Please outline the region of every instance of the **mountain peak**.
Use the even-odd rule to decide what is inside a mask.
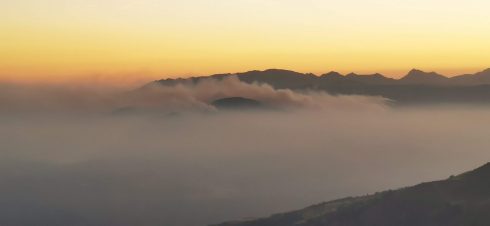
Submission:
[[[343,75],[335,71],[330,71],[332,72],[329,72],[325,74],[324,74],[320,77],[329,78],[342,78],[343,76]]]
[[[236,74],[241,75],[252,75],[252,74],[256,75],[260,74],[267,75],[304,75],[304,74],[290,70],[280,69],[270,68],[272,69],[260,70],[254,70],[240,73],[236,73]]]
[[[432,76],[445,77],[435,72],[427,72],[417,69],[412,69],[412,71],[411,69],[407,75],[408,76]]]
[[[421,70],[417,69],[412,69],[406,76],[399,80],[405,83],[414,84],[432,84],[430,85],[441,84],[439,83],[444,82],[449,79],[448,78],[435,72],[425,72]]]
[[[261,72],[268,73],[276,73],[293,74],[301,74],[301,73],[290,70],[281,69],[271,68],[272,69],[267,69]]]
[[[372,78],[386,78],[385,76],[379,73],[369,74],[360,74],[354,73],[352,72],[345,76],[350,77],[360,77],[369,78],[367,77]]]
[[[415,69],[410,70],[408,74],[410,75],[411,74],[416,74],[427,73],[421,70],[417,69],[413,68]]]

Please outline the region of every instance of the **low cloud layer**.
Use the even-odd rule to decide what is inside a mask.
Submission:
[[[249,84],[242,82],[237,77],[229,77],[220,81],[214,80],[204,80],[195,84],[182,84],[175,87],[168,87],[154,86],[145,94],[151,97],[157,97],[156,102],[171,99],[183,103],[188,103],[196,105],[196,107],[201,107],[217,99],[229,97],[242,97],[257,100],[273,107],[288,109],[295,108],[321,109],[344,108],[378,108],[385,104],[386,99],[379,97],[351,96],[332,96],[322,92],[295,92],[290,90],[284,89],[277,90],[266,84]],[[146,95],[142,100],[149,100]]]
[[[387,100],[380,97],[350,96],[332,96],[322,92],[296,92],[289,90],[277,90],[266,84],[248,84],[240,81],[235,76],[221,80],[208,79],[195,84],[180,84],[173,86],[150,85],[142,89],[128,91],[107,87],[85,85],[81,86],[16,85],[8,84],[0,85],[0,111],[5,112],[43,112],[56,111],[79,112],[108,112],[119,109],[133,109],[141,111],[174,112],[190,111],[194,112],[217,111],[210,103],[215,100],[230,97],[241,97],[253,99],[273,108],[287,110],[310,109],[322,110],[337,109],[365,109],[369,108],[378,109],[384,108]]]
[[[320,93],[300,93],[284,90],[275,90],[268,86],[243,84],[232,78],[221,82],[211,81],[198,84],[163,88],[154,88],[138,94],[85,88],[45,88],[1,89],[0,142],[0,225],[156,225],[189,226],[205,225],[233,219],[264,216],[350,195],[362,195],[386,189],[401,187],[425,181],[439,179],[477,167],[490,159],[488,134],[490,123],[487,119],[490,109],[453,106],[442,108],[389,108],[381,97],[336,97]],[[211,114],[185,114],[180,117],[156,117],[152,115],[137,115],[92,114],[92,108],[99,112],[111,112],[115,107],[134,106],[143,109],[173,109],[216,112],[207,101],[228,96],[242,96],[298,110],[285,111],[219,112]],[[34,114],[31,110],[43,107],[43,114]]]

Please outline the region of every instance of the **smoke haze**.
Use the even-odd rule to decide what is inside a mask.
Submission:
[[[83,112],[108,112],[121,108],[129,108],[141,110],[150,110],[160,112],[190,112],[216,111],[215,107],[210,104],[212,101],[223,98],[239,96],[259,101],[273,108],[286,110],[297,109],[312,109],[323,110],[336,108],[344,109],[381,108],[389,100],[379,97],[351,96],[332,96],[322,92],[306,92],[300,93],[285,89],[277,90],[266,84],[248,84],[240,81],[236,76],[217,81],[212,79],[204,80],[196,84],[190,83],[173,86],[162,86],[155,84],[151,84],[141,89],[128,92],[123,89],[117,87],[83,85],[29,85],[7,84],[0,85],[0,113],[11,112],[17,113],[36,112],[46,112],[50,113],[62,111],[67,111],[72,113]]]
[[[352,96],[333,96],[323,93],[276,90],[266,85],[242,83],[234,78],[221,81],[207,81],[196,84],[184,84],[173,87],[152,87],[128,92],[117,88],[82,86],[45,86],[5,84],[0,87],[0,225],[156,225],[195,226],[248,217],[258,217],[273,213],[295,209],[320,202],[352,195],[360,195],[446,177],[472,168],[488,161],[490,154],[486,149],[490,144],[488,137],[490,125],[488,108],[463,106],[391,108],[388,100],[378,97]],[[240,96],[257,100],[283,110],[277,111],[222,111],[209,104],[213,100],[232,96]],[[133,114],[116,114],[120,108],[139,109]],[[176,111],[179,115],[167,115]]]

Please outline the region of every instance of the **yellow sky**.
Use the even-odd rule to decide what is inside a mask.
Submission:
[[[331,70],[364,73],[381,72],[393,77],[398,77],[412,68],[435,71],[450,75],[481,70],[490,67],[490,1],[486,0],[253,0],[35,0],[0,1],[0,79],[49,81],[76,79],[101,76],[133,79],[198,75],[226,72],[236,72],[256,69],[281,68],[320,74]]]

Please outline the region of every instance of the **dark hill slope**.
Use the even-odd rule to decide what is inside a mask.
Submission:
[[[277,214],[267,218],[244,222],[235,222],[220,224],[220,226],[375,226],[486,226],[490,225],[490,163],[473,171],[445,180],[421,184],[411,187],[393,191],[388,191],[368,196],[338,200],[313,206],[297,211],[281,214]]]
[[[250,109],[258,109],[262,107],[264,107],[260,102],[255,100],[241,97],[230,97],[228,98],[224,98],[213,101],[211,104],[216,107],[222,109],[231,109],[229,110],[235,109],[239,110]]]

